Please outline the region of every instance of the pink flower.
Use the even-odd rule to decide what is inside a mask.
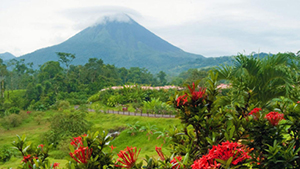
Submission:
[[[284,114],[283,114],[276,112],[271,112],[269,113],[264,117],[274,126],[278,125],[279,122],[284,119]]]

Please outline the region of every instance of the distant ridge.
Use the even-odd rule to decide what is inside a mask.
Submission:
[[[2,53],[1,52],[0,57],[3,61],[5,61],[16,58],[17,57],[12,54],[8,52],[4,52],[6,53]]]
[[[199,55],[188,53],[173,45],[157,36],[127,16],[129,20],[125,21],[121,21],[106,19],[105,22],[87,28],[62,43],[49,47],[40,49],[31,53],[18,57],[21,59],[25,59],[25,62],[33,62],[35,68],[48,61],[57,61],[58,59],[55,52],[63,52],[75,54],[77,56],[71,64],[80,65],[87,63],[89,58],[95,58],[102,59],[107,64],[113,64],[118,67],[144,67],[153,72],[157,72],[161,70],[167,71],[168,69],[181,63],[191,61],[200,58],[205,58],[201,55]]]

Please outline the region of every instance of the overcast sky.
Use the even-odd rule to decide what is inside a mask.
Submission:
[[[234,55],[238,53],[264,52],[268,53],[289,52],[296,52],[300,50],[300,0],[0,0],[0,53],[9,52],[17,56],[32,52],[38,49],[61,43],[85,28],[99,22],[104,15],[113,15],[117,13],[123,13],[127,14],[140,24],[160,37],[185,51],[210,57]]]

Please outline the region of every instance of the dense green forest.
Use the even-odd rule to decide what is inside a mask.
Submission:
[[[49,61],[39,67],[39,69],[33,69],[31,64],[25,64],[24,60],[18,60],[14,59],[5,64],[1,59],[0,61],[1,67],[0,71],[1,77],[1,98],[6,100],[1,102],[1,108],[3,112],[6,108],[16,107],[23,109],[46,110],[58,100],[67,100],[73,105],[86,103],[88,97],[104,88],[112,86],[118,86],[128,84],[141,84],[155,86],[162,86],[168,84],[181,85],[186,81],[190,82],[196,79],[203,78],[207,75],[207,70],[199,70],[195,69],[184,72],[177,77],[168,77],[166,73],[162,71],[154,75],[144,68],[134,67],[127,69],[123,67],[119,68],[109,64],[104,64],[102,59],[90,58],[88,64],[73,66],[72,61],[76,56],[69,53],[57,53],[58,61]]]

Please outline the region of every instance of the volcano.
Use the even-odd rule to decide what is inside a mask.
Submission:
[[[105,64],[112,64],[118,67],[123,67],[127,68],[132,67],[138,67],[145,68],[152,72],[156,72],[170,68],[184,62],[192,61],[198,58],[205,58],[201,55],[193,54],[186,52],[164,40],[145,28],[129,17],[127,15],[128,19],[125,21],[112,20],[107,18],[102,22],[87,28],[60,44],[40,49],[28,54],[19,57],[19,59],[25,59],[25,63],[33,62],[35,68],[48,61],[58,61],[59,58],[57,57],[56,52],[62,52],[75,54],[76,57],[71,64],[76,65],[81,65],[87,63],[90,58],[95,58],[102,59]]]

